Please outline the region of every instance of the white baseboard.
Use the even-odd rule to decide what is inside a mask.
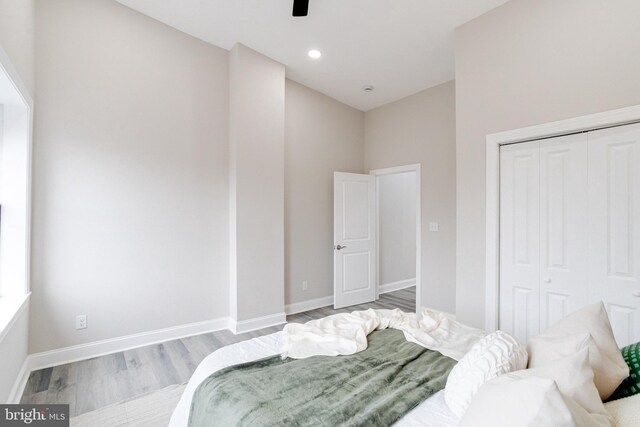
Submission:
[[[334,300],[333,296],[324,297],[301,302],[297,303],[290,304],[285,306],[285,314],[290,315],[295,314],[328,306],[330,306],[333,304]]]
[[[382,294],[392,292],[403,289],[415,286],[416,285],[416,281],[415,277],[410,279],[380,285],[378,294]]]
[[[144,346],[200,334],[222,330],[228,328],[230,318],[219,318],[146,332],[62,348],[29,355],[27,359],[29,371],[73,362]]]
[[[285,314],[290,315],[303,312],[333,305],[334,300],[333,296],[324,297],[296,303],[285,305]],[[416,278],[380,285],[378,294],[382,294],[399,290],[415,286],[416,284]]]
[[[237,334],[286,323],[286,314],[283,312],[272,315],[237,322],[227,317],[215,319],[119,337],[32,354],[28,355],[24,362],[10,394],[9,403],[18,403],[23,393],[30,374],[32,371],[101,356],[131,349],[196,335],[228,329]]]
[[[30,367],[30,356],[27,356],[23,363],[18,375],[9,395],[7,403],[10,404],[16,404],[20,403],[21,398],[25,388],[31,371]]]
[[[239,334],[273,326],[282,325],[280,324],[286,323],[286,314],[283,312],[274,314],[246,320],[238,321],[229,318],[229,329],[235,334]]]

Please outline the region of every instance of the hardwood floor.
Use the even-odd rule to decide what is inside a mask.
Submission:
[[[44,404],[69,403],[72,417],[121,401],[161,389],[170,385],[186,383],[199,363],[208,355],[217,349],[229,344],[276,332],[282,330],[283,325],[236,335],[226,330],[179,339],[40,370],[31,372],[21,400],[22,403]],[[380,295],[379,301],[371,303],[335,310],[330,306],[293,315],[287,317],[287,321],[302,323],[336,313],[369,309],[399,308],[410,313],[415,311],[415,287]]]

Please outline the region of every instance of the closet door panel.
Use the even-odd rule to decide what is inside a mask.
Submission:
[[[540,331],[544,330],[564,317],[587,303],[586,285],[588,281],[588,175],[587,134],[577,134],[540,141]]]
[[[512,334],[522,343],[538,333],[539,303],[539,202],[539,141],[501,147],[500,162],[500,328]]]
[[[636,124],[591,132],[589,134],[589,224],[590,236],[589,253],[590,275],[590,300],[594,301],[601,300],[605,302],[618,344],[623,346],[640,340],[640,125]]]

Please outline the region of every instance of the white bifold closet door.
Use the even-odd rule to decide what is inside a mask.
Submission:
[[[587,297],[584,291],[588,279],[587,270],[587,212],[588,198],[587,175],[587,147],[585,134],[581,134],[505,146],[501,147],[500,194],[500,256],[500,327],[524,342],[561,318],[586,303]]]
[[[499,314],[500,318],[499,327],[515,336],[520,342],[524,342],[538,331],[539,305],[539,249],[540,245],[539,194],[540,189],[539,170],[539,141],[516,144],[501,147],[500,158],[500,299]]]
[[[618,345],[623,346],[640,340],[640,124],[635,124],[589,132],[589,278],[589,298],[593,301],[604,300]]]
[[[500,327],[524,343],[541,331],[581,307],[601,300],[605,302],[618,344],[622,346],[640,340],[640,124],[619,127],[500,147]]]

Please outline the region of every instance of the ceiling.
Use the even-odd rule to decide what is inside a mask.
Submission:
[[[508,0],[310,0],[308,17],[292,18],[292,0],[116,0],[122,4],[205,41],[228,50],[239,42],[285,65],[288,78],[298,82],[363,111],[369,110],[447,81],[454,78],[454,28],[506,2]],[[307,52],[311,49],[321,50],[322,58],[315,60],[309,58]],[[373,85],[376,89],[371,92],[362,91],[365,85]]]

